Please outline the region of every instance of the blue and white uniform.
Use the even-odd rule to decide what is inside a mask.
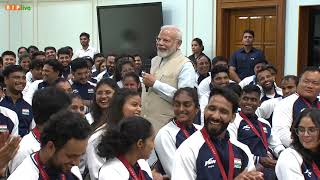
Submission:
[[[155,141],[155,150],[161,163],[162,167],[167,175],[171,178],[171,173],[173,165],[174,155],[176,150],[187,138],[183,132],[176,124],[173,119],[172,121],[171,121],[160,129],[156,136]],[[187,131],[189,135],[191,135],[199,129],[201,129],[201,126],[194,124],[191,128],[186,128],[186,132]]]
[[[19,122],[18,115],[12,110],[5,107],[0,106],[0,124],[2,127],[7,129],[11,135],[18,136],[18,130]]]
[[[107,71],[107,70],[105,70],[101,72],[97,75],[95,75],[97,76],[93,78],[97,80],[98,83],[101,79],[108,78],[112,78],[111,75],[110,77]]]
[[[277,86],[275,82],[274,84],[274,90],[275,94],[271,95],[269,95],[265,94],[265,93],[261,86],[257,86],[261,89],[261,92],[260,101],[263,102],[270,99],[275,98],[282,97],[283,93],[282,94],[282,89],[278,87]]]
[[[242,80],[239,82],[239,86],[242,88],[245,86],[250,84],[257,85],[256,75],[251,75],[253,76],[246,77]]]
[[[279,104],[275,107],[272,119],[272,123],[273,127],[272,127],[275,132],[279,137],[282,143],[285,147],[289,147],[292,141],[291,137],[291,133],[290,129],[294,119],[297,119],[301,111],[306,108],[309,108],[309,105],[310,105],[315,108],[317,107],[317,102],[319,105],[319,100],[308,105],[308,103],[304,102],[307,101],[296,93],[287,97],[278,103]]]
[[[277,162],[275,169],[277,177],[280,180],[317,180],[319,179],[314,172],[311,164],[309,163],[304,162],[303,158],[302,157],[297,151],[292,148],[288,148],[282,152]]]
[[[96,84],[92,83],[89,81],[85,84],[80,84],[82,83],[71,81],[71,80],[69,81],[73,90],[73,93],[76,94],[80,95],[83,100],[92,100],[94,95],[94,92]]]
[[[99,172],[99,180],[132,180],[132,177],[130,177],[130,173],[129,172],[123,163],[117,158],[113,158],[113,159],[108,160],[101,168]],[[137,163],[139,166],[136,165],[132,168],[134,169],[136,174],[138,174],[138,167],[140,167],[143,173],[144,177],[145,180],[153,180],[151,170],[148,164],[144,159],[141,159],[137,161]]]
[[[185,140],[177,150],[175,156],[174,160],[174,164],[172,172],[171,180],[201,180],[214,179],[218,180],[222,179],[222,176],[216,160],[213,155],[208,146],[205,142],[204,138],[200,130],[191,135],[187,140]],[[226,133],[226,137],[221,140],[215,139],[211,140],[215,146],[217,150],[224,168],[227,173],[229,169],[229,163],[228,140],[230,139],[232,145],[232,149],[234,154],[234,177],[240,174],[243,170],[248,169],[249,171],[255,169],[253,161],[253,156],[247,146],[241,143],[234,139],[229,137],[228,133]]]
[[[35,153],[26,158],[25,159],[15,171],[9,176],[8,180],[42,180],[42,179],[39,172],[38,164],[34,157]],[[79,170],[77,166],[73,166],[70,173],[64,173],[66,178],[66,180],[82,180],[82,177]],[[60,177],[60,173],[54,172],[52,170],[48,169],[45,168],[45,170],[48,175],[50,179],[57,179]]]
[[[278,157],[279,153],[283,150],[285,149],[280,140],[278,136],[273,132],[272,132],[270,124],[265,119],[259,118],[255,115],[254,117],[249,117],[248,116],[249,120],[260,135],[260,137],[256,134],[255,133],[246,121],[241,117],[239,113],[237,113],[234,122],[230,123],[228,127],[228,129],[231,138],[235,138],[236,139],[240,142],[248,146],[250,150],[253,153],[255,162],[256,165],[259,161],[259,157],[266,157],[267,155],[267,150],[261,138],[263,138],[262,133],[260,127],[258,123],[260,122],[263,130],[266,136],[265,136],[268,144],[267,144],[269,149],[270,148],[275,156]]]
[[[270,124],[272,127],[272,117],[274,110],[275,106],[284,98],[282,97],[277,97],[279,98],[275,98],[267,100],[262,103],[261,104],[257,109],[256,112],[255,112],[258,117],[267,120]]]
[[[201,81],[197,88],[199,99],[203,96],[201,95],[207,94],[205,93],[210,92],[210,91],[211,75],[207,77]]]
[[[18,100],[14,103],[11,97],[9,96],[5,96],[0,103],[0,106],[2,106],[12,110],[16,112],[18,116],[19,122],[19,127],[18,125],[19,131],[19,135],[22,137],[29,133],[30,126],[33,118],[32,110],[32,106],[22,98],[23,96],[21,93],[21,98],[17,99]]]

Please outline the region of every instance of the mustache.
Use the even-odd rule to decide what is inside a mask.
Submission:
[[[222,120],[210,117],[209,117],[205,119],[205,126],[210,137],[214,138],[215,137],[216,137],[222,133],[226,130],[229,124],[229,122],[227,123],[223,122]],[[210,121],[217,123],[220,123],[221,125],[220,127],[216,127],[216,128],[211,127],[209,130],[208,125]]]

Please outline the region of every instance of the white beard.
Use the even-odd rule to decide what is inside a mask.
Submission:
[[[157,55],[163,58],[165,58],[171,55],[175,52],[175,49],[173,48],[171,49],[169,49],[165,51],[159,51],[161,50],[157,49]]]

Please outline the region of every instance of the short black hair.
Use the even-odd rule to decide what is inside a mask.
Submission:
[[[81,58],[83,59],[88,63],[89,62],[91,66],[94,65],[94,60],[89,56],[85,56]],[[89,65],[88,66],[89,68]]]
[[[64,48],[68,48],[66,49],[73,51],[73,48],[71,46],[67,46]]]
[[[117,62],[118,61],[132,61],[130,59],[134,60],[134,56],[133,56],[129,54],[123,54],[121,55],[117,57],[116,57],[115,61]]]
[[[266,66],[268,63],[268,61],[264,59],[255,59],[253,62],[253,66],[254,68],[257,64],[264,63]]]
[[[228,64],[228,61],[225,57],[221,56],[217,56],[213,58],[212,61],[212,65],[213,67],[216,66],[217,63],[220,62],[224,62]]]
[[[57,57],[58,56],[62,54],[69,55],[70,57],[70,53],[67,47],[62,47],[64,48],[60,48],[57,53]]]
[[[90,39],[90,35],[88,33],[84,32],[82,32],[79,37],[80,39],[82,36],[86,36],[89,40]]]
[[[21,72],[25,73],[24,72],[23,68],[19,65],[9,65],[5,67],[2,73],[4,77],[9,77],[11,73],[17,72]]]
[[[267,66],[261,66],[263,67],[259,70],[258,70],[256,75],[258,78],[258,74],[259,74],[264,71],[269,71],[271,73],[270,69],[267,68]],[[258,79],[257,78],[257,80],[258,80]]]
[[[26,47],[22,46],[20,47],[19,47],[17,52],[18,52],[22,49],[25,49],[27,52],[28,50]]]
[[[72,60],[70,64],[72,72],[76,72],[78,69],[89,68],[89,67],[86,60],[83,58],[77,58],[73,60],[73,62]]]
[[[34,49],[35,51],[39,51],[38,47],[34,46],[35,45],[30,45],[27,49],[28,53],[30,53],[31,49]]]
[[[243,35],[246,33],[248,33],[252,35],[254,38],[254,31],[249,29],[245,29],[247,30],[244,30]]]
[[[173,98],[174,101],[176,97],[182,93],[185,92],[192,98],[193,102],[198,110],[200,107],[199,100],[197,90],[195,88],[187,87],[182,87],[184,88],[180,88],[174,93]]]
[[[320,73],[320,68],[316,66],[309,66],[305,68],[304,69],[303,71],[300,75],[300,79],[302,77],[304,73],[309,72],[316,72]]]
[[[45,52],[41,51],[37,51],[32,54],[32,59],[35,59],[35,57],[41,55],[45,56]]]
[[[52,87],[47,87],[49,88],[45,88],[37,90],[34,94],[32,100],[32,110],[34,118],[35,123],[41,125],[45,123],[49,118],[51,115],[57,112],[62,109],[66,109],[71,103],[71,101],[69,97],[66,93],[59,89]]]
[[[140,139],[144,141],[152,135],[152,130],[153,128],[151,123],[147,120],[142,117],[134,116],[135,117],[130,117],[123,120],[120,124],[113,128],[107,130],[102,137],[100,142],[97,147],[99,155],[107,160],[126,153],[131,150],[132,146],[137,143]]]
[[[31,69],[40,69],[41,68],[42,69],[44,65],[43,61],[38,59],[33,59],[32,61],[31,59],[30,68]]]
[[[113,53],[109,53],[104,57],[109,58],[107,57],[111,56],[115,57],[116,60],[118,56],[116,55],[118,54]]]
[[[242,90],[242,94],[245,93],[250,93],[254,92],[258,94],[260,99],[261,92],[260,88],[258,86],[251,84],[248,85],[244,86]]]
[[[50,117],[49,121],[45,124],[42,132],[40,136],[41,142],[41,147],[43,147],[50,141],[52,141],[56,149],[56,151],[60,150],[69,140],[73,139],[80,140],[84,140],[88,138],[91,133],[91,129],[89,124],[86,119],[82,117],[79,113],[66,110],[65,110],[58,112]]]
[[[214,96],[218,95],[222,96],[228,101],[232,104],[232,112],[235,113],[237,112],[239,106],[238,102],[239,104],[239,97],[231,90],[225,87],[215,87],[210,93],[209,100],[210,102],[210,99]]]
[[[12,51],[4,51],[1,56],[2,58],[7,55],[12,56],[15,58],[16,58],[16,54]]]
[[[233,83],[230,83],[227,85],[225,87],[233,91],[234,92],[240,97],[242,93],[242,89],[240,85],[236,83],[232,82]]]
[[[62,78],[58,78],[55,82],[56,87],[58,85],[56,84],[63,82],[64,83],[65,82],[69,84],[70,84],[71,87],[71,85],[68,79]]]
[[[63,70],[63,65],[56,59],[49,59],[45,61],[44,64],[44,65],[48,65],[52,67],[55,72],[59,71],[60,74]]]
[[[217,65],[213,67],[211,71],[211,78],[214,79],[217,74],[223,72],[225,72],[229,77],[229,72],[228,67],[227,67],[223,65]]]
[[[96,59],[96,58],[101,57],[105,57],[102,53],[98,53],[94,55],[93,58],[94,62]]]
[[[275,72],[276,75],[278,71],[277,69],[274,65],[270,64],[267,64],[266,67],[267,69],[272,70]],[[271,70],[270,72],[272,73]]]
[[[54,50],[54,52],[56,52],[56,48],[51,46],[48,46],[44,48],[44,51],[50,50]]]
[[[289,81],[290,79],[294,81],[296,86],[297,86],[299,82],[299,78],[297,76],[293,75],[287,75],[283,77],[281,81],[281,82],[285,81]]]

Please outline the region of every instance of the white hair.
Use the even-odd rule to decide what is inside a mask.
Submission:
[[[182,32],[181,31],[177,26],[173,25],[165,25],[163,26],[162,26],[160,30],[170,29],[171,30],[175,31],[178,41],[179,39],[182,43]]]

